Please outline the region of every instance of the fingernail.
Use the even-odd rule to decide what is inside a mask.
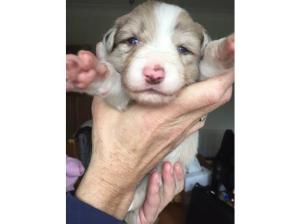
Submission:
[[[182,172],[181,165],[178,163],[176,163],[175,166],[176,171],[176,175],[179,177],[182,177],[183,173]]]
[[[155,168],[151,171],[151,175],[152,174],[157,171],[157,168]]]
[[[164,162],[163,166],[163,170],[166,170],[168,173],[171,172],[172,166],[170,162],[168,161],[166,162]]]

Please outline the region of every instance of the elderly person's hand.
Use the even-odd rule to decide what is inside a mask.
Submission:
[[[142,206],[139,210],[135,210],[139,214],[130,214],[133,218],[138,220],[134,223],[141,224],[151,224],[155,222],[158,216],[163,209],[173,200],[174,196],[183,190],[184,186],[184,172],[181,164],[178,162],[172,165],[170,162],[164,162],[162,166],[162,174],[156,171],[152,172],[149,179],[146,197],[144,202]]]
[[[184,89],[177,98],[167,105],[156,107],[150,107],[139,105],[131,105],[126,111],[122,112],[116,110],[107,105],[100,97],[94,97],[92,109],[93,117],[93,149],[91,161],[88,169],[76,193],[78,198],[99,209],[122,220],[127,212],[133,196],[135,188],[138,182],[157,165],[157,163],[189,135],[204,125],[199,120],[200,118],[227,102],[231,96],[234,74],[233,69],[230,69],[223,74],[205,81],[191,85]]]
[[[158,162],[188,136],[203,126],[204,122],[199,122],[200,118],[227,102],[231,97],[234,74],[233,68],[229,68],[220,75],[199,83],[191,85],[182,90],[178,97],[169,104],[158,107],[150,107],[133,104],[124,112],[117,111],[109,106],[99,97],[94,97],[92,109],[93,117],[93,151],[91,161],[87,171],[76,193],[77,197],[83,201],[119,219],[123,219],[128,211],[136,186],[140,180],[156,166]],[[92,81],[96,79],[101,79],[107,75],[107,67],[97,60],[91,53],[82,51],[78,56],[67,55],[67,89],[74,90],[88,88]],[[216,44],[210,51],[211,56],[216,60],[223,62],[227,66],[231,64],[230,59],[234,50],[234,39],[232,35],[223,42],[215,42]],[[143,214],[143,209],[147,207],[143,206],[139,211]],[[149,209],[145,209],[145,215]]]

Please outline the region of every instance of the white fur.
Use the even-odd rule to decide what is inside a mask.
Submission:
[[[155,16],[156,24],[158,24],[157,31],[157,38],[161,40],[159,41],[161,44],[170,43],[170,37],[176,24],[175,23],[179,15],[183,10],[179,7],[175,5],[171,5],[166,3],[161,3],[158,5],[156,5],[155,10]],[[165,42],[163,41],[166,40]]]
[[[149,86],[145,81],[143,74],[143,68],[150,65],[158,64],[165,69],[165,78],[162,83],[151,88],[162,92],[168,95],[172,95],[179,90],[184,82],[182,74],[184,69],[181,64],[176,48],[171,38],[175,25],[176,20],[182,9],[178,6],[162,3],[155,6],[154,14],[155,18],[150,18],[156,20],[155,24],[157,24],[155,35],[152,41],[144,46],[135,56],[134,61],[130,66],[128,70],[128,81],[130,90],[140,91],[149,88]],[[141,98],[150,97],[157,97],[150,93],[145,93]]]
[[[109,73],[107,78],[103,81],[94,82],[91,87],[91,91],[86,93],[93,95],[99,95],[103,97],[106,101],[108,103],[119,110],[124,110],[127,106],[130,100],[129,96],[127,94],[122,86],[121,79],[121,75],[115,70],[113,66],[105,61],[106,54],[107,51],[104,45],[101,42],[97,44],[96,48],[96,52],[97,56],[100,60],[101,57],[101,62],[107,65]]]
[[[164,80],[161,84],[151,87],[161,91],[167,94],[172,94],[178,91],[182,86],[183,80],[183,76],[180,74],[183,72],[183,68],[179,60],[176,50],[176,47],[173,51],[174,46],[170,44],[172,44],[170,39],[167,46],[160,45],[160,43],[156,41],[149,44],[144,47],[137,53],[133,63],[129,66],[128,73],[128,83],[130,83],[129,87],[133,90],[139,91],[148,88],[149,86],[145,81],[143,74],[143,68],[147,66],[157,64],[161,65],[164,69],[166,74]],[[153,47],[156,45],[158,47]]]

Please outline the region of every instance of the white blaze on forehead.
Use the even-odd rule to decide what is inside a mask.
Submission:
[[[125,81],[127,87],[134,91],[142,90],[150,87],[145,81],[143,73],[144,66],[151,66],[158,64],[164,68],[165,72],[165,78],[159,85],[151,86],[151,87],[168,95],[173,95],[184,86],[185,82],[184,77],[184,69],[177,51],[177,47],[173,41],[174,28],[177,24],[179,15],[184,10],[177,6],[164,3],[157,3],[154,7],[153,15],[152,19],[155,25],[151,39],[139,48],[134,55],[128,67],[128,72]],[[139,97],[143,99],[143,96]]]
[[[169,45],[172,41],[172,35],[174,31],[174,29],[176,25],[177,19],[179,15],[183,10],[179,7],[178,6],[165,3],[160,3],[155,5],[154,14],[155,18],[156,30],[154,40],[154,42],[159,43],[160,47],[164,47],[161,45],[165,44]]]

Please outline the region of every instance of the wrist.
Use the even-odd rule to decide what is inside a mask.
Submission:
[[[108,169],[90,164],[75,194],[77,198],[86,203],[100,210],[121,220],[125,217],[133,197],[134,192],[134,188],[130,187],[123,187],[122,182],[118,182],[118,177],[109,175]],[[111,181],[114,179],[114,182]]]

